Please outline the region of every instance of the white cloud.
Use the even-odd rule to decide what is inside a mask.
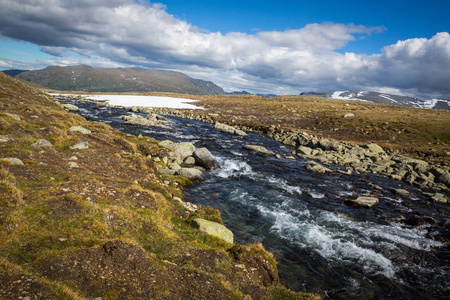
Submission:
[[[169,14],[164,5],[130,0],[73,1],[65,0],[3,0],[0,5],[0,37],[26,41],[39,45],[44,52],[58,56],[48,64],[72,64],[82,63],[97,66],[124,66],[128,65],[179,70],[193,76],[213,81],[227,89],[243,89],[273,93],[295,93],[308,90],[361,89],[390,89],[419,94],[433,94],[433,96],[450,98],[450,88],[447,82],[450,77],[450,37],[448,33],[440,33],[430,39],[411,39],[387,46],[377,55],[363,55],[351,53],[340,54],[336,51],[359,37],[381,32],[384,28],[330,23],[310,24],[302,28],[282,31],[265,31],[252,34],[233,32],[226,33],[201,31],[196,27]],[[41,61],[31,64],[36,66],[45,63]]]

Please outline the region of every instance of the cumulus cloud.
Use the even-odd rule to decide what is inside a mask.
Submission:
[[[96,66],[128,65],[179,70],[192,76],[212,80],[227,89],[243,89],[273,93],[296,93],[307,90],[318,90],[384,88],[403,90],[412,93],[432,94],[450,98],[450,88],[444,80],[450,78],[450,38],[448,33],[440,33],[430,39],[410,39],[384,48],[381,54],[373,55],[343,54],[336,52],[360,36],[365,36],[382,31],[383,27],[366,27],[361,25],[328,23],[310,24],[302,28],[282,31],[268,31],[251,34],[235,32],[224,33],[218,32],[205,33],[194,26],[169,14],[164,5],[145,1],[123,0],[74,1],[66,0],[2,0],[0,12],[0,35],[6,38],[25,41],[39,45],[44,52],[55,56],[57,64],[84,63]]]

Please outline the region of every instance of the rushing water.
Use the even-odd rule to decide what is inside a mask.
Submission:
[[[172,130],[128,125],[117,119],[118,115],[125,114],[124,110],[112,108],[93,109],[93,103],[75,103],[82,108],[80,113],[89,120],[105,122],[118,129],[128,133],[153,137],[159,140],[169,139],[175,142],[188,141],[199,147],[207,147],[216,157],[222,168],[204,176],[205,181],[185,188],[186,201],[219,208],[225,225],[235,234],[235,241],[240,243],[261,242],[265,248],[274,253],[277,259],[281,282],[291,289],[318,292],[325,298],[340,299],[447,299],[450,294],[450,251],[448,246],[438,240],[442,237],[449,237],[448,224],[442,225],[448,218],[449,209],[447,205],[428,202],[418,188],[399,182],[368,174],[352,175],[333,174],[319,175],[313,174],[305,169],[306,160],[297,157],[293,159],[289,157],[292,150],[268,138],[255,133],[240,137],[216,131],[211,124],[170,117]],[[344,204],[344,199],[364,195],[377,196],[381,203],[369,209],[356,208]],[[415,227],[407,226],[392,220],[402,215],[407,217],[415,214],[427,217],[431,224]],[[259,144],[281,155],[281,158],[254,155],[243,148],[244,144]],[[407,189],[411,194],[407,197],[401,197],[390,191],[391,187]]]

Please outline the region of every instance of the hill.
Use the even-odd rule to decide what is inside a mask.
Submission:
[[[20,74],[21,73],[29,71],[30,70],[26,70],[12,69],[8,69],[10,70],[6,70],[0,71],[10,76],[14,77]]]
[[[32,82],[57,90],[70,91],[103,92],[168,92],[199,95],[218,94],[223,94],[224,90],[212,82],[198,79],[194,79],[180,72],[139,68],[95,68],[83,65],[62,67],[52,66],[39,70],[28,71],[20,73],[15,77]]]
[[[49,96],[0,72],[0,299],[273,299],[304,299],[301,295],[288,290],[278,284],[278,276],[274,260],[259,244],[239,245],[226,242],[190,227],[194,217],[222,223],[218,210],[198,205],[193,209],[192,204],[183,201],[182,185],[187,179],[179,176],[158,174],[155,164],[162,164],[170,153],[152,138],[127,135],[102,123],[88,122],[81,116],[67,112]]]
[[[349,100],[357,100],[383,104],[398,105],[411,107],[424,108],[450,109],[450,101],[443,99],[427,100],[423,100],[418,98],[382,93],[366,91],[331,91],[325,92],[304,92],[299,95],[306,95],[323,97],[336,99]]]

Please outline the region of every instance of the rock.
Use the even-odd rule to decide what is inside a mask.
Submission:
[[[185,159],[183,162],[183,164],[188,165],[195,165],[196,163],[195,157],[191,156],[190,156],[186,158]]]
[[[377,154],[383,154],[385,153],[384,149],[380,146],[374,143],[372,143],[364,146],[365,149],[366,147],[366,152]]]
[[[257,145],[245,145],[244,148],[250,151],[257,153],[257,154],[271,156],[275,155],[275,153],[266,149],[265,147]]]
[[[79,108],[77,106],[70,104],[63,104],[61,105],[65,110],[70,111],[79,111]]]
[[[160,142],[159,141],[159,146],[165,147],[166,148],[170,150],[174,150],[176,144],[173,142],[169,140],[164,140]]]
[[[448,187],[450,187],[450,173],[448,172],[444,172],[440,174],[437,178],[437,182],[445,184]]]
[[[72,132],[79,132],[83,134],[91,134],[91,131],[90,130],[85,128],[81,126],[74,126],[69,129]]]
[[[173,163],[169,163],[168,166],[171,170],[173,170],[177,172],[178,171],[181,169],[181,166],[175,162],[171,162]]]
[[[70,162],[68,163],[69,167],[70,168],[79,168],[79,165],[75,162]]]
[[[79,150],[88,149],[89,147],[88,143],[86,142],[81,142],[79,143],[78,143],[72,146],[70,146],[70,149],[75,150]]]
[[[6,113],[6,115],[18,121],[21,121],[21,117],[16,114],[10,113]]]
[[[182,168],[177,171],[177,173],[182,176],[188,178],[191,180],[202,180],[202,172],[199,170],[195,168]]]
[[[216,122],[215,125],[215,129],[216,129],[223,132],[234,134],[235,130],[235,128],[226,124],[220,123],[221,122]]]
[[[107,102],[98,102],[94,108],[95,109],[99,109],[105,107],[110,107],[110,104]]]
[[[227,133],[235,134],[240,136],[244,136],[247,135],[244,131],[240,130],[226,124],[220,123],[221,122],[216,122],[215,125],[215,129]]]
[[[448,201],[447,197],[443,194],[439,193],[436,193],[435,195],[431,197],[432,201],[434,202],[443,203],[447,203]]]
[[[182,163],[184,159],[190,156],[193,156],[193,153],[196,149],[194,145],[190,143],[184,142],[179,143],[174,145],[172,155],[177,161],[180,165]]]
[[[39,140],[32,144],[31,146],[34,147],[53,147],[53,146],[50,141],[49,141],[45,139],[39,139]]]
[[[392,191],[396,194],[400,196],[409,196],[410,193],[408,193],[410,192],[404,189],[401,189],[391,188],[391,192]]]
[[[346,204],[357,206],[357,207],[368,208],[372,207],[374,205],[378,204],[379,202],[378,198],[375,197],[361,196],[356,199],[351,200],[347,199],[345,201]]]
[[[238,135],[239,136],[246,136],[247,134],[247,133],[241,130],[237,129],[236,128],[234,134]]]
[[[218,223],[202,219],[194,219],[191,225],[194,228],[196,228],[203,232],[224,240],[228,242],[229,243],[233,243],[234,238],[232,232],[224,226]]]
[[[352,113],[348,113],[344,115],[343,118],[348,118],[356,116]]]
[[[220,168],[220,166],[217,161],[213,156],[208,149],[204,148],[198,148],[200,149],[196,149],[193,153],[194,158],[195,157],[197,163],[201,166],[208,170],[215,170]]]
[[[120,119],[124,120],[126,124],[136,125],[141,126],[157,126],[157,122],[155,117],[155,119],[148,119],[136,114],[132,114],[130,115],[125,115],[119,116],[119,120]]]
[[[160,169],[157,171],[161,174],[175,175],[177,172],[175,170],[169,169]]]
[[[317,174],[323,174],[329,172],[331,172],[331,170],[325,167],[314,161],[309,161],[305,167],[307,170]]]
[[[5,143],[11,141],[15,140],[14,139],[12,136],[4,135],[0,135],[0,141],[1,143]]]
[[[24,164],[21,159],[8,157],[6,158],[0,158],[0,162],[2,162],[12,165],[24,165]]]
[[[297,149],[297,150],[296,154],[300,156],[306,155],[304,156],[310,156],[313,150],[313,149],[310,148],[305,146],[299,146]]]

